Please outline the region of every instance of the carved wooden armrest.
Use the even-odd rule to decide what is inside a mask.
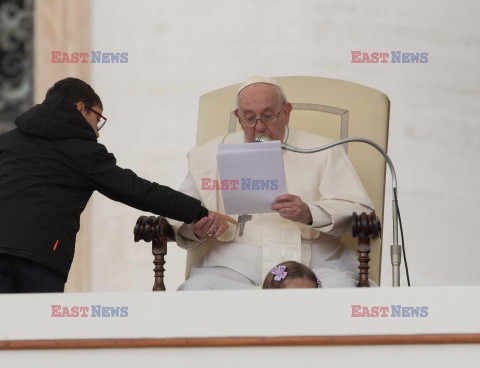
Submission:
[[[381,237],[381,226],[379,218],[372,212],[368,215],[364,212],[359,215],[357,213],[353,213],[352,218],[352,229],[353,237],[358,237],[358,243],[357,248],[359,255],[358,259],[360,263],[359,267],[360,271],[360,277],[358,287],[370,287],[368,279],[368,269],[370,268],[369,264],[370,258],[369,259],[370,247],[370,239]]]
[[[152,241],[152,252],[154,256],[154,280],[153,291],[165,291],[166,289],[164,283],[164,271],[165,257],[167,253],[167,241],[175,241],[175,235],[172,227],[164,217],[146,216],[141,216],[138,219],[134,229],[134,241],[137,242],[141,240],[148,242]]]

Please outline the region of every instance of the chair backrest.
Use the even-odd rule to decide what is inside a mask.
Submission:
[[[288,77],[274,77],[283,88],[288,101],[294,106],[290,118],[290,126],[334,139],[353,137],[363,137],[374,141],[386,150],[388,139],[389,109],[390,103],[388,97],[383,93],[374,89],[351,82],[319,77],[292,76]],[[214,138],[226,133],[242,130],[233,113],[236,107],[236,92],[241,84],[236,84],[204,94],[200,98],[196,142],[197,147]],[[386,164],[382,156],[371,146],[360,143],[350,143],[344,147],[375,207],[376,213],[383,223],[385,178]],[[382,242],[379,238],[371,241],[370,266],[370,278],[380,285]],[[205,254],[209,246],[207,241],[201,246],[188,250],[186,276],[188,278],[193,264]],[[344,237],[342,240],[356,251],[356,241],[350,237]]]

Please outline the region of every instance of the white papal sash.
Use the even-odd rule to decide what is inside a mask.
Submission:
[[[240,236],[240,228],[238,225],[233,242],[262,248],[262,277],[264,278],[273,267],[282,262],[291,260],[303,263],[308,266],[310,262],[310,257],[311,251],[310,246],[301,244],[301,232],[296,223],[282,218],[278,213],[269,213],[265,214],[253,214],[251,219],[245,223],[243,234]]]

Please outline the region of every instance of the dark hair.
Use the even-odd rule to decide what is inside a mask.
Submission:
[[[317,277],[313,271],[308,267],[300,263],[293,261],[287,261],[277,265],[276,267],[282,266],[286,267],[287,276],[283,279],[279,281],[274,280],[275,275],[271,272],[269,272],[264,281],[262,288],[266,289],[285,288],[286,284],[285,281],[289,279],[294,279],[301,278],[305,279],[310,280],[318,287],[317,281]]]
[[[79,102],[83,102],[87,107],[91,108],[98,105],[103,109],[103,105],[100,98],[97,94],[89,84],[77,78],[69,77],[56,82],[51,88],[49,88],[46,94],[46,98],[52,95],[59,95],[65,98],[67,102],[74,104]]]

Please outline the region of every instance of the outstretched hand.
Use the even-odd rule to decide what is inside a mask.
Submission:
[[[225,232],[228,228],[228,222],[237,225],[239,223],[229,216],[213,211],[209,211],[209,215],[201,219],[192,225],[192,229],[194,233],[198,238],[203,239],[209,238],[210,239],[214,239],[218,237]]]
[[[276,197],[272,206],[271,209],[278,212],[280,215],[282,217],[289,220],[306,224],[310,224],[312,221],[312,215],[308,206],[305,202],[302,201],[300,197],[295,195],[289,194],[285,194]]]

